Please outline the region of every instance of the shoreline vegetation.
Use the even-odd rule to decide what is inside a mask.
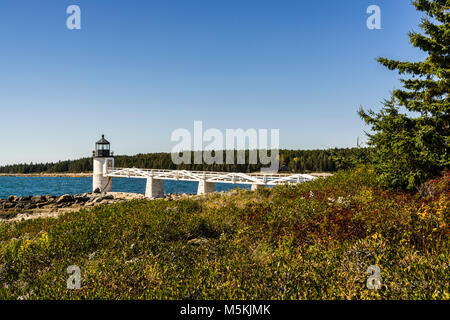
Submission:
[[[450,299],[449,265],[450,255],[449,229],[450,173],[431,181],[418,193],[385,190],[378,186],[375,172],[368,167],[349,171],[341,171],[329,177],[295,185],[286,185],[252,191],[239,189],[229,192],[162,200],[132,200],[109,204],[100,199],[98,205],[60,214],[54,218],[46,218],[0,222],[0,299],[226,299],[445,299]],[[68,290],[66,268],[72,264],[80,267],[83,285],[77,290]],[[377,266],[382,274],[380,290],[369,290],[367,268]]]

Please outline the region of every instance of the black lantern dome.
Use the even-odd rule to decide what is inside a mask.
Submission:
[[[110,142],[107,141],[104,137],[104,135],[102,135],[102,138],[98,141],[96,143],[94,154],[95,157],[109,157],[111,156],[110,147]]]

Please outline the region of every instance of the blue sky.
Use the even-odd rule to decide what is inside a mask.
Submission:
[[[363,141],[365,127],[355,112],[361,106],[378,110],[393,89],[399,87],[398,74],[383,67],[374,60],[378,56],[414,60],[422,59],[424,54],[409,44],[407,32],[419,29],[420,15],[406,0],[345,0],[341,1],[263,0],[108,0],[42,0],[1,0],[0,9],[0,165],[11,163],[52,161],[90,156],[95,142],[103,132],[111,142],[115,154],[131,154],[171,150],[175,143],[169,140],[172,131],[178,128],[193,130],[193,120],[202,120],[204,129],[253,128],[280,129],[281,148],[304,149],[355,146],[358,135]],[[66,29],[66,8],[73,3],[81,7],[82,30]],[[381,6],[382,30],[370,30],[366,27],[367,7],[373,4]]]

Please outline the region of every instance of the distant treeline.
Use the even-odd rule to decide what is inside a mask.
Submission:
[[[350,159],[361,152],[365,153],[366,149],[356,148],[335,148],[337,149],[319,150],[279,150],[280,167],[283,171],[298,172],[332,172],[349,166]],[[115,167],[130,167],[154,169],[179,169],[209,171],[238,172],[255,172],[266,166],[260,165],[258,156],[258,164],[248,164],[249,154],[249,150],[245,151],[246,157],[246,164],[187,164],[175,165],[172,160],[170,153],[159,153],[139,154],[132,156],[115,155]],[[29,164],[19,164],[3,166],[0,167],[0,173],[18,174],[37,173],[69,173],[90,172],[93,170],[92,165],[92,158],[84,158],[76,160],[61,161],[53,163]],[[224,163],[226,158],[224,150],[223,152]],[[192,163],[194,156],[192,152]],[[235,151],[235,160],[236,156],[237,151]]]

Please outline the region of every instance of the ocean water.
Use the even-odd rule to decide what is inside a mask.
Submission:
[[[11,195],[22,197],[23,196],[47,195],[80,194],[92,191],[92,178],[88,177],[79,177],[75,178],[67,177],[18,177],[0,176],[0,198],[6,198]],[[113,178],[113,192],[120,192],[145,193],[145,188],[146,180],[134,178]],[[165,193],[180,193],[194,194],[197,192],[198,182],[179,181],[163,180]],[[235,188],[250,189],[250,185],[245,185],[216,183],[216,191],[227,191]]]

